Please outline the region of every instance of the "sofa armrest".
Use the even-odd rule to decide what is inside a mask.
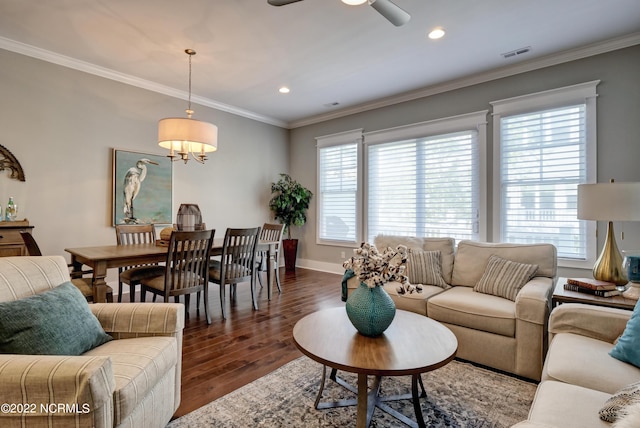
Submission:
[[[180,336],[184,326],[185,313],[183,304],[171,303],[98,303],[89,305],[93,314],[97,317],[104,330],[116,339],[146,336]]]
[[[572,333],[612,343],[622,334],[633,311],[575,303],[566,303],[560,305],[553,309],[549,321],[549,340],[552,341],[554,334],[565,333]]]
[[[551,304],[551,298],[554,282],[553,278],[541,277],[534,277],[521,288],[516,297],[516,318],[522,320],[536,324],[542,325],[546,325],[550,310]]]
[[[116,386],[110,358],[102,356],[65,356],[0,354],[0,396],[4,406],[13,404],[14,408],[4,408],[0,415],[0,426],[19,426],[26,421],[35,426],[46,426],[50,421],[51,416],[55,416],[56,426],[75,426],[80,421],[80,426],[113,427],[113,394]]]

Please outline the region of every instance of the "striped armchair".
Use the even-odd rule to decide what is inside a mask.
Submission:
[[[30,355],[0,354],[0,404],[6,403],[13,406],[14,414],[3,407],[0,413],[0,427],[165,427],[180,403],[182,336],[184,324],[184,308],[181,304],[161,303],[105,303],[88,305],[107,333],[114,339],[80,356]],[[38,257],[12,257],[0,258],[0,302],[16,300],[51,289],[70,279],[66,261],[62,256],[42,256]],[[72,406],[63,409],[60,405]]]

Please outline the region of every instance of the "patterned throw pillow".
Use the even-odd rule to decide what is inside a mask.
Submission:
[[[71,282],[66,282],[50,290],[14,301],[0,302],[0,354],[51,355],[79,355],[113,339],[103,329],[98,320],[92,313],[86,300],[80,291]]]
[[[538,269],[538,265],[515,262],[492,255],[489,259],[487,266],[482,276],[474,288],[474,291],[501,297],[514,301],[519,290],[534,276]]]
[[[442,278],[441,261],[441,253],[439,250],[435,251],[425,251],[413,249],[409,253],[407,264],[407,269],[406,274],[411,284],[434,285],[446,289],[452,287]]]
[[[599,415],[602,420],[609,422],[614,422],[619,418],[625,414],[624,409],[629,406],[640,403],[640,382],[636,382],[621,389],[614,394],[606,401],[604,405],[599,411]]]

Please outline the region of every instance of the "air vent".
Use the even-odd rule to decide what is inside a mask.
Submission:
[[[521,55],[527,53],[531,51],[531,47],[528,46],[526,47],[521,48],[508,52],[500,54],[506,59]]]

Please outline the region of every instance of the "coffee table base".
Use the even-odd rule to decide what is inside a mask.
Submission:
[[[376,407],[400,421],[406,425],[415,428],[424,428],[426,427],[420,406],[419,398],[426,398],[426,392],[420,374],[412,375],[412,390],[411,394],[405,394],[381,397],[379,393],[382,377],[380,376],[375,376],[375,380],[371,389],[366,395],[366,426],[369,426]],[[322,378],[317,396],[314,405],[316,409],[320,410],[339,407],[344,407],[358,405],[359,398],[353,399],[346,399],[328,402],[320,402],[325,384],[327,365],[323,366]],[[412,399],[416,418],[416,422],[406,416],[398,412],[386,404],[386,402],[403,400]],[[354,393],[361,398],[356,388],[337,376],[337,370],[332,368],[329,378],[346,389]],[[367,376],[362,374],[358,374],[358,382],[364,382],[364,388],[367,388],[366,382]],[[420,385],[421,392],[418,396],[418,384]]]

